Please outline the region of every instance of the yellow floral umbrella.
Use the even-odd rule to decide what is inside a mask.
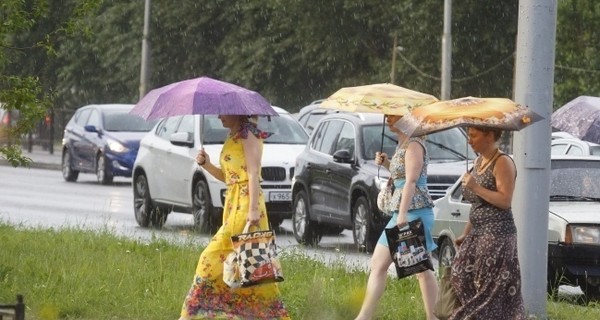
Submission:
[[[379,113],[390,115],[404,115],[414,108],[430,104],[439,101],[434,96],[387,83],[375,84],[352,87],[346,87],[339,90],[333,94],[321,103],[319,107],[349,112],[356,112]]]

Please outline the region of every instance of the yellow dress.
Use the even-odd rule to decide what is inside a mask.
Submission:
[[[211,240],[200,256],[191,288],[186,297],[183,305],[180,319],[289,319],[288,313],[283,304],[278,287],[276,283],[264,284],[246,288],[231,288],[223,282],[223,263],[227,256],[233,249],[230,237],[243,231],[245,225],[249,205],[248,178],[244,153],[241,139],[250,132],[258,137],[262,149],[262,139],[265,135],[249,123],[234,136],[229,136],[224,143],[220,158],[221,169],[224,173],[227,189],[223,213],[223,224]],[[268,222],[262,189],[259,194],[260,230],[268,230]]]

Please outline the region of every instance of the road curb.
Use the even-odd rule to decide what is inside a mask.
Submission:
[[[55,170],[60,170],[62,169],[60,164],[43,163],[39,162],[33,162],[27,167],[30,168],[38,169]],[[1,159],[0,160],[0,165],[5,166],[11,166],[11,165],[7,160]]]

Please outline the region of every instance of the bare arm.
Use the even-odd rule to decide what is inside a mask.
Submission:
[[[221,181],[224,182],[225,179],[224,174],[220,168],[215,166],[210,162],[210,158],[204,149],[200,149],[196,157],[196,160],[199,166],[200,166],[206,171],[212,175],[212,176]]]
[[[254,134],[249,133],[247,138],[242,140],[247,169],[248,178],[249,200],[248,216],[247,220],[252,223],[258,225],[260,217],[259,206],[258,202],[260,189],[259,179],[260,175],[259,170],[261,162],[262,152],[258,138],[253,135]]]
[[[478,184],[470,174],[465,174],[465,187],[473,191],[477,195],[489,203],[502,209],[509,209],[511,206],[513,193],[515,185],[516,173],[516,169],[514,163],[506,156],[500,156],[496,161],[493,172],[496,182],[496,191],[485,188]]]
[[[416,184],[419,178],[422,168],[424,164],[423,159],[424,151],[422,145],[417,142],[411,142],[408,146],[405,156],[406,180],[402,191],[402,195],[399,207],[399,211],[397,223],[398,225],[407,222],[407,217],[408,211],[416,190]]]

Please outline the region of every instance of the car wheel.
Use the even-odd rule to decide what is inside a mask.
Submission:
[[[363,196],[361,196],[355,201],[352,212],[353,222],[352,232],[355,244],[357,249],[361,252],[373,252],[377,240],[373,236],[373,230],[371,221],[372,215],[367,199]]]
[[[63,151],[62,162],[62,172],[64,180],[70,182],[74,182],[78,179],[79,171],[74,170],[72,169],[70,152],[68,148]]]
[[[456,254],[456,250],[450,238],[445,238],[440,245],[438,251],[439,252],[438,257],[438,265],[440,270],[447,266],[451,266],[453,260]]]
[[[109,184],[113,182],[113,177],[112,173],[107,170],[106,157],[102,154],[98,154],[97,158],[97,162],[96,171],[97,181],[101,184],[105,185]]]
[[[204,180],[198,180],[195,185],[192,197],[192,210],[195,228],[199,231],[205,233],[209,232],[214,233],[218,227],[218,223],[213,219],[212,215],[213,209],[209,192],[209,188],[207,184]]]
[[[308,245],[317,245],[321,239],[322,235],[319,231],[318,224],[310,219],[307,197],[305,191],[299,191],[294,198],[294,209],[292,215],[293,233],[298,243]]]
[[[134,212],[137,223],[142,227],[151,227],[160,228],[164,225],[167,216],[167,212],[155,207],[152,202],[151,196],[148,187],[147,179],[144,174],[140,174],[135,179],[133,187],[134,195]]]
[[[594,280],[594,284],[586,283],[588,282],[582,283],[580,285],[581,289],[584,293],[586,298],[589,300],[599,300],[600,298],[600,284],[598,279],[592,279]]]

